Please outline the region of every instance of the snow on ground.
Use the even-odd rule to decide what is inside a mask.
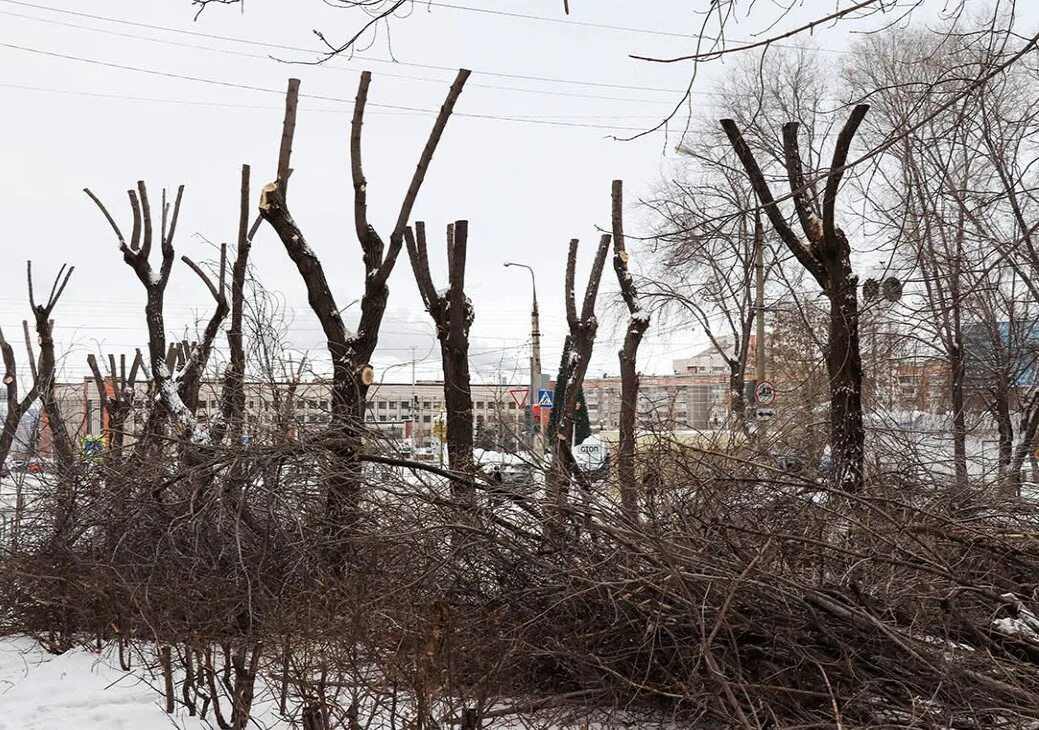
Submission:
[[[74,649],[59,656],[48,654],[35,642],[26,638],[0,639],[0,730],[46,730],[72,727],[78,730],[101,730],[105,728],[132,728],[143,730],[205,727],[195,718],[174,718],[166,715],[161,705],[162,696],[142,680],[142,674],[122,672],[110,656],[97,654],[81,649]]]
[[[134,657],[134,671],[122,672],[111,649],[98,653],[77,647],[61,655],[49,654],[30,638],[0,638],[0,730],[106,730],[123,728],[137,730],[199,730],[216,726],[187,715],[181,707],[172,717],[163,710],[163,699],[147,669],[143,668],[139,657]],[[290,727],[261,714],[258,719],[264,728]],[[214,721],[210,712],[207,720]]]

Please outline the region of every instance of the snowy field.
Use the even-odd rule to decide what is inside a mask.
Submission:
[[[123,672],[111,650],[100,654],[84,649],[73,649],[59,656],[50,654],[29,638],[0,638],[0,730],[105,730],[126,728],[136,730],[205,729],[217,727],[210,712],[206,721],[190,716],[181,706],[173,716],[165,714],[162,697],[149,670],[135,657],[135,670]],[[258,696],[251,728],[289,729],[290,724],[278,721],[267,711],[273,707]]]
[[[48,654],[34,641],[24,638],[0,639],[0,730],[49,730],[61,728],[80,730],[101,730],[105,728],[134,728],[140,730],[208,727],[195,718],[169,717],[161,707],[162,696],[143,681],[141,673],[123,673],[110,656],[77,649],[58,656]]]

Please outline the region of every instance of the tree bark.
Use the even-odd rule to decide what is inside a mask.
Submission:
[[[621,384],[621,401],[619,429],[617,471],[622,510],[627,520],[638,521],[638,483],[635,466],[637,409],[640,379],[637,367],[637,351],[650,322],[649,313],[642,308],[637,289],[628,267],[629,255],[627,251],[623,222],[623,182],[615,179],[612,184],[612,231],[614,250],[613,264],[622,295],[630,314],[622,348],[619,353]]]

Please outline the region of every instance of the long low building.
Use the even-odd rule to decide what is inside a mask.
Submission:
[[[319,428],[330,421],[331,387],[327,380],[314,380],[297,383],[251,381],[246,384],[246,432],[258,432],[279,424],[293,431]],[[419,381],[415,383],[375,383],[369,389],[365,419],[390,438],[413,437],[418,440],[430,439],[445,412],[443,383],[439,381]],[[471,387],[476,432],[489,431],[500,442],[514,441],[523,428],[523,411],[516,401],[523,402],[527,389],[526,384],[474,383]],[[101,408],[96,382],[90,377],[80,382],[57,384],[56,393],[66,426],[71,434],[79,438],[104,434],[108,427],[107,417]],[[204,381],[201,387],[196,415],[202,421],[213,420],[220,410],[222,388],[220,381]],[[136,407],[125,428],[130,440],[143,427],[147,408]],[[139,405],[148,400],[147,384],[138,384],[133,397]]]

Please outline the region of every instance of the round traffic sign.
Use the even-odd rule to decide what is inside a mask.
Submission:
[[[768,406],[774,404],[776,397],[776,392],[774,384],[769,381],[761,381],[756,385],[755,394],[756,404],[760,406]]]

